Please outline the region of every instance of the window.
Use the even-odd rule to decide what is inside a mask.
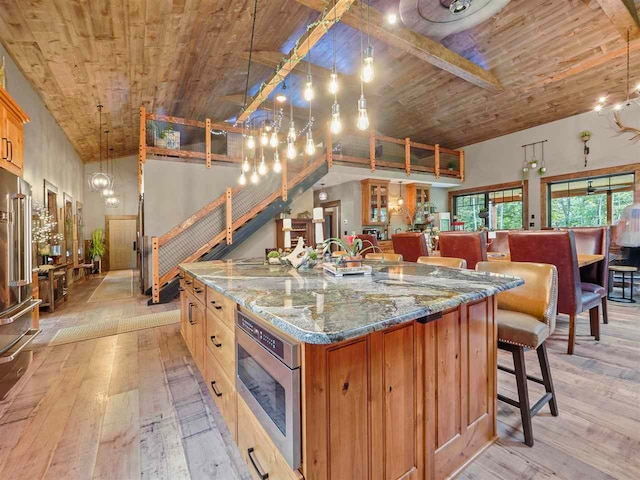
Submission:
[[[496,190],[488,190],[484,192],[458,195],[453,196],[453,211],[457,221],[464,222],[464,229],[471,231],[477,230],[483,227],[489,227],[494,230],[522,229],[524,224],[523,188],[521,187]]]
[[[611,225],[618,221],[624,208],[633,203],[633,193],[635,178],[634,174],[623,174],[621,175],[586,178],[564,182],[550,183],[548,191],[548,216],[551,227],[570,227]]]

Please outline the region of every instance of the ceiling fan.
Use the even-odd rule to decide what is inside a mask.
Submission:
[[[586,191],[587,195],[591,195],[598,192],[603,191],[613,191],[628,188],[628,185],[621,184],[619,185],[611,185],[610,180],[608,186],[604,186],[596,187],[593,186],[593,181],[589,179],[588,184]]]

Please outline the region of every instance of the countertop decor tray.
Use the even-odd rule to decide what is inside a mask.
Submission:
[[[324,271],[330,273],[335,276],[340,277],[346,275],[371,275],[372,269],[371,265],[362,265],[358,267],[352,267],[340,266],[333,263],[325,262],[323,266]]]

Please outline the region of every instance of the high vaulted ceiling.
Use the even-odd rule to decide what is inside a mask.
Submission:
[[[85,162],[98,159],[98,102],[105,104],[104,116],[117,157],[137,152],[138,107],[143,104],[149,111],[196,119],[210,118],[219,121],[236,117],[242,108],[253,6],[252,0],[0,0],[0,40],[45,102]],[[387,135],[456,148],[586,111],[604,94],[615,100],[625,97],[625,45],[618,18],[610,12],[627,0],[513,0],[500,13],[480,25],[440,40],[444,46],[487,70],[496,77],[505,89],[492,91],[450,73],[396,47],[374,38],[376,74],[373,84],[365,88],[373,128]],[[256,92],[259,84],[272,76],[277,51],[287,53],[319,13],[303,4],[318,3],[307,0],[261,0],[258,5],[255,46],[258,52],[250,73],[251,94]],[[357,73],[360,60],[360,31],[343,24],[338,24],[311,50],[314,78],[324,92],[326,75],[332,61],[331,42],[335,28],[338,70],[344,87],[339,96],[346,122],[352,121],[359,92]],[[332,100],[320,92],[314,106],[317,125],[325,120]],[[632,78],[640,81],[640,38],[632,42]],[[300,90],[307,66],[304,61],[289,80],[289,89]],[[398,0],[372,0],[371,6],[382,12],[397,8]],[[298,93],[296,115],[306,115],[305,105]]]

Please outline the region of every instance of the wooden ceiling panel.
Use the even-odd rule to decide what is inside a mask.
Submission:
[[[117,157],[137,151],[138,107],[143,103],[148,111],[198,119],[210,118],[219,121],[236,116],[240,110],[238,95],[244,88],[253,2],[249,0],[148,0],[42,1],[0,0],[0,40],[40,95],[85,162],[98,159],[98,102],[105,104],[104,119]],[[442,39],[442,45],[496,76],[505,89],[494,93],[455,76],[375,37],[375,82],[365,87],[373,127],[388,135],[459,147],[589,110],[598,96],[608,93],[613,100],[624,98],[625,43],[618,29],[596,1],[513,0],[498,15],[471,29]],[[294,0],[268,1],[259,1],[255,49],[266,53],[252,65],[250,84],[252,88],[270,77],[279,52],[287,52],[318,13]],[[346,25],[336,26],[341,91],[338,97],[347,121],[351,121],[359,91],[358,81],[360,32]],[[326,92],[326,73],[332,62],[330,33],[311,51],[318,90],[314,114],[320,123],[330,109],[330,99]],[[640,38],[632,43],[632,75],[640,81]],[[382,13],[397,7],[397,0],[373,0],[371,4]],[[306,70],[304,63],[296,69],[295,89],[299,89]],[[304,115],[304,105],[299,103],[296,116]]]

